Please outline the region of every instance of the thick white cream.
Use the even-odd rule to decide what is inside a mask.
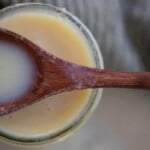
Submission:
[[[4,42],[0,41],[0,102],[6,102],[15,100],[19,98],[25,94],[30,88],[32,86],[34,73],[34,67],[33,63],[31,59],[26,52],[22,50],[22,47],[20,47],[8,42]]]

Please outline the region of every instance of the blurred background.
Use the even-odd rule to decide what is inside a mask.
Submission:
[[[104,60],[105,68],[117,70],[136,71],[150,71],[150,24],[150,0],[76,0],[10,0],[0,0],[0,8],[17,3],[26,2],[42,2],[65,8],[66,9],[74,14],[84,22],[92,32],[98,42],[102,52]],[[150,91],[142,90],[112,89],[105,89],[101,102],[93,116],[89,119],[88,123],[67,140],[53,145],[37,149],[40,150],[71,150],[69,149],[76,150],[142,150],[140,149],[149,150],[150,148],[150,107]],[[0,143],[0,149],[7,150],[23,150],[26,148],[15,148],[2,143]]]

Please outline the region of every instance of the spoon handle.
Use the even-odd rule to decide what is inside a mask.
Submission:
[[[76,67],[75,76],[76,76],[78,80],[76,81],[77,89],[92,88],[104,87],[123,88],[137,88],[146,89],[150,89],[150,72],[123,72],[104,70],[96,69],[85,67],[80,67],[77,69]]]

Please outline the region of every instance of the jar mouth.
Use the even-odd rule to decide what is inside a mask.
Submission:
[[[102,90],[103,89],[93,89],[91,95],[87,103],[88,103],[86,107],[86,108],[83,109],[79,115],[79,117],[66,127],[62,129],[62,130],[52,134],[36,138],[23,138],[17,137],[9,134],[3,133],[5,132],[0,131],[0,140],[3,140],[1,141],[14,144],[25,145],[37,145],[44,144],[50,142],[54,142],[62,139],[73,133],[73,131],[79,127],[82,123],[86,121],[89,115],[91,114],[98,104],[101,98]],[[64,9],[53,6],[48,4],[38,3],[23,3],[21,4],[17,4],[0,10],[0,18],[5,16],[8,13],[12,11],[19,11],[23,9],[30,8],[43,9],[43,8],[48,10],[57,14],[63,18],[68,20],[74,24],[82,33],[87,42],[87,43],[90,47],[90,51],[92,52],[94,60],[95,60],[95,66],[98,68],[102,69],[104,68],[103,61],[102,57],[101,52],[98,45],[96,41],[89,30],[88,29],[79,19],[72,14],[68,12]]]

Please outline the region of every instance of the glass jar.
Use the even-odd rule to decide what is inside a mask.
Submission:
[[[8,7],[1,10],[0,11],[0,19],[5,18],[10,14],[16,12],[18,13],[22,11],[27,9],[32,11],[37,10],[41,11],[43,10],[56,15],[60,17],[66,21],[66,20],[73,24],[76,28],[82,34],[84,39],[88,45],[89,47],[94,61],[95,67],[103,69],[103,61],[102,56],[100,50],[96,41],[89,30],[87,28],[79,19],[72,14],[71,14],[64,9],[58,8],[51,5],[39,3],[26,3],[22,4],[19,4]],[[93,89],[89,98],[86,105],[75,120],[74,120],[61,130],[55,132],[55,133],[43,136],[39,138],[40,137],[29,138],[31,137],[25,138],[21,138],[4,132],[0,130],[0,140],[8,143],[12,143],[18,145],[25,145],[23,146],[30,145],[40,145],[46,143],[55,141],[59,141],[67,137],[73,133],[74,133],[75,129],[83,124],[87,119],[96,107],[98,104],[101,98],[102,93],[102,89]]]

